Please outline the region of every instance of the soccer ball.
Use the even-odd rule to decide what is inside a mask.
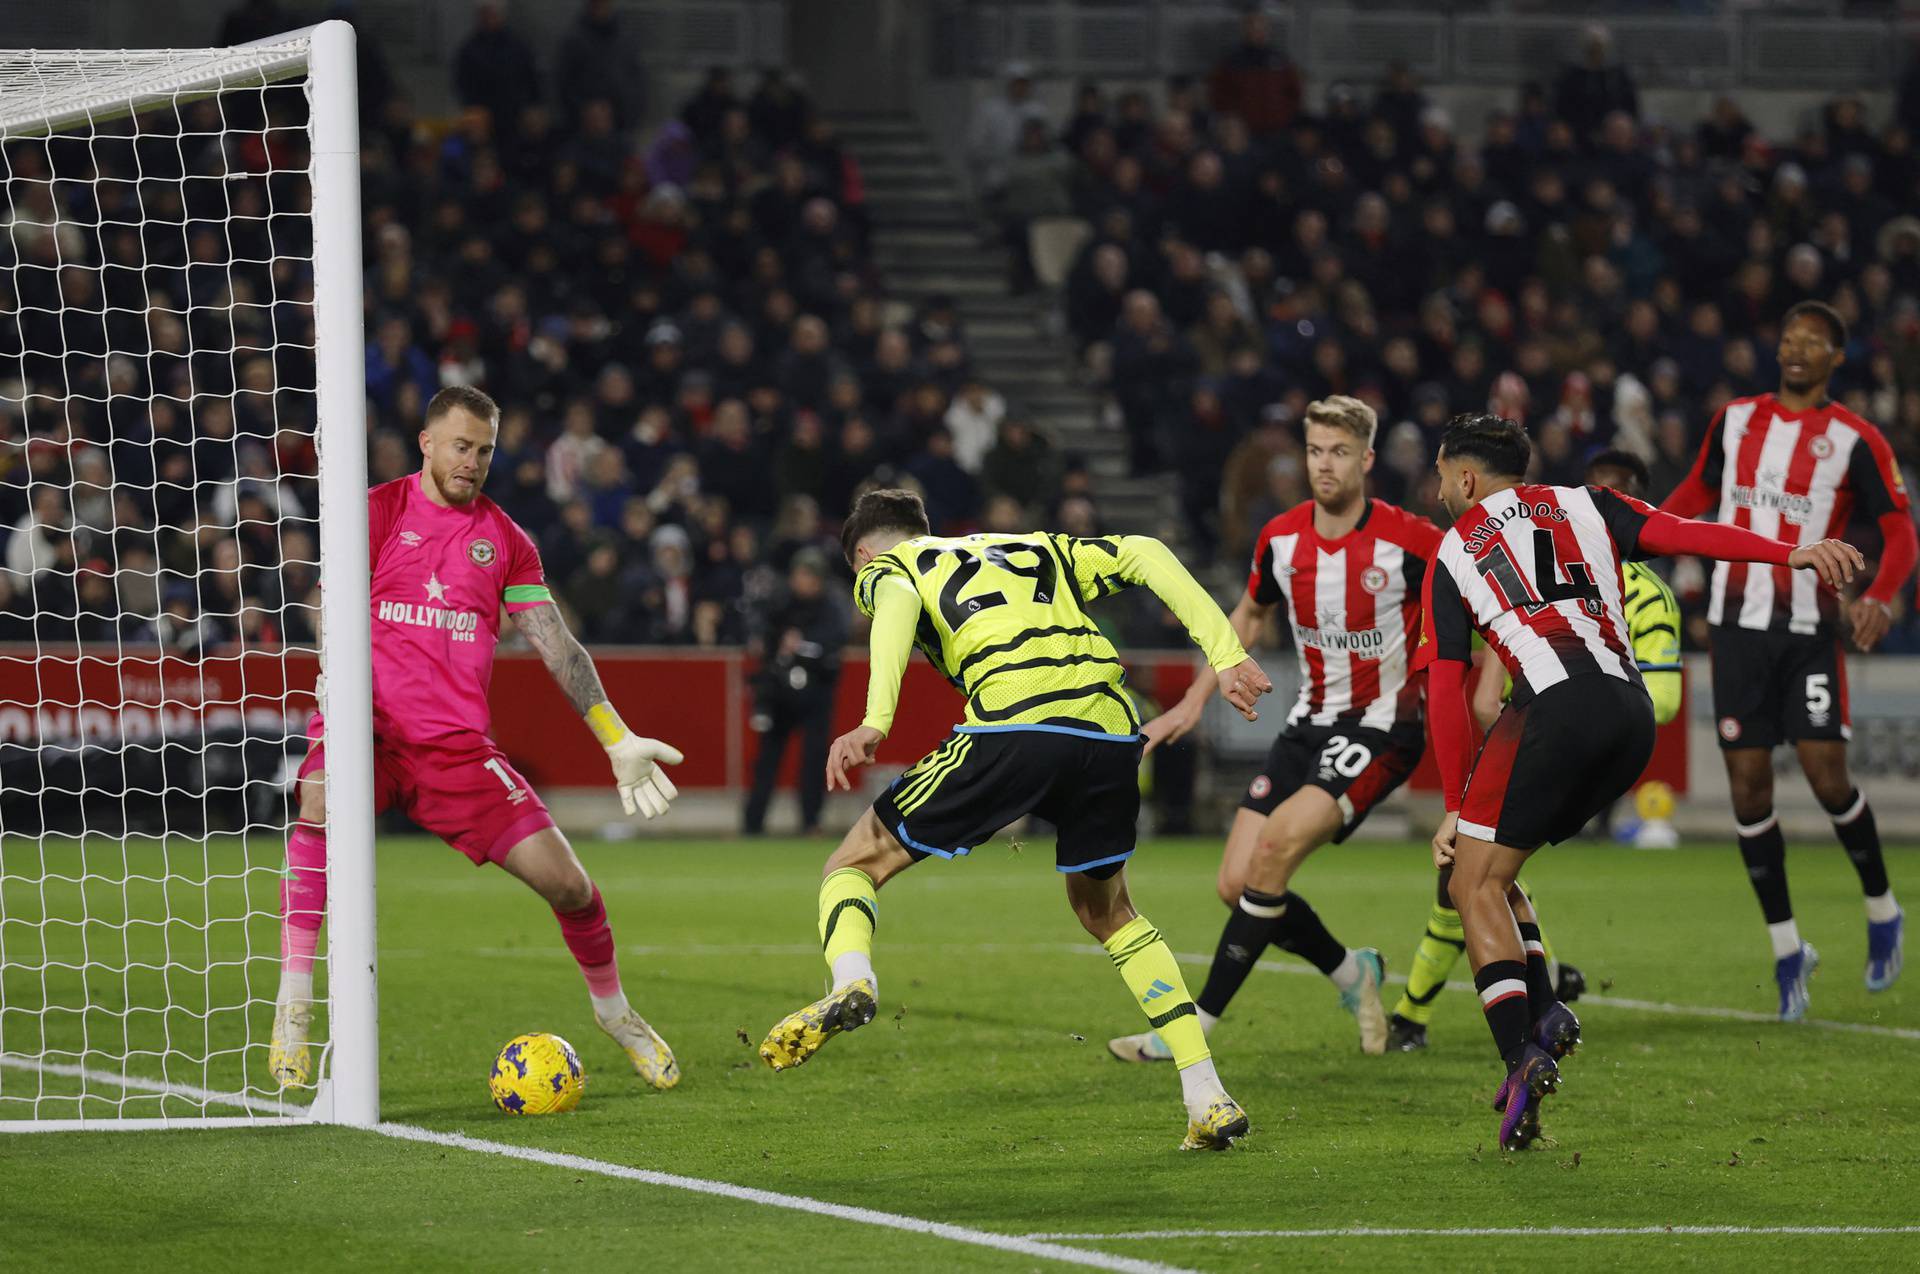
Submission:
[[[488,1083],[494,1103],[501,1111],[518,1116],[566,1112],[575,1109],[583,1096],[585,1081],[584,1071],[572,1045],[556,1034],[536,1032],[517,1036],[506,1045],[495,1059]]]

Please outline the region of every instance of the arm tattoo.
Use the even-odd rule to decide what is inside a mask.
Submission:
[[[606,696],[590,655],[566,627],[557,606],[545,604],[514,614],[515,625],[539,654],[553,678],[575,710],[583,715],[595,704],[605,701]]]

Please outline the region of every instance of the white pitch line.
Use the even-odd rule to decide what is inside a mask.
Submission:
[[[1038,1241],[1106,1241],[1261,1238],[1298,1239],[1336,1238],[1623,1237],[1650,1236],[1859,1236],[1920,1234],[1920,1225],[1878,1226],[1822,1225],[1743,1226],[1739,1225],[1651,1225],[1614,1227],[1583,1226],[1421,1228],[1417,1227],[1352,1227],[1300,1229],[1243,1229],[1229,1230],[1173,1229],[1111,1233],[1037,1232],[1024,1236]]]
[[[0,1068],[28,1071],[109,1084],[128,1091],[180,1097],[206,1105],[222,1105],[257,1111],[267,1115],[305,1119],[310,1115],[306,1107],[246,1093],[218,1090],[118,1073],[71,1063],[54,1062],[21,1054],[0,1054]],[[75,1125],[107,1127],[119,1122],[115,1120],[48,1120],[55,1125],[71,1122]],[[196,1126],[199,1121],[193,1116],[184,1116],[177,1121],[183,1126]],[[53,1100],[69,1100],[62,1096]]]
[[[711,1180],[636,1168],[574,1155],[512,1145],[390,1122],[374,1130],[385,1136],[512,1158],[559,1168],[727,1198],[885,1228],[895,1229],[1062,1263],[1129,1274],[1190,1274],[1180,1268],[1156,1262],[1123,1258],[1092,1250],[1067,1247],[1030,1236],[1007,1235],[902,1215]]]
[[[507,1144],[397,1123],[384,1123],[372,1130],[385,1137],[494,1155],[554,1167],[769,1206],[1014,1253],[1023,1256],[1123,1274],[1195,1274],[1181,1267],[1067,1246],[1023,1236],[1009,1235],[718,1181],[644,1169],[568,1154]],[[20,1055],[0,1055],[0,1066],[107,1083],[127,1090],[180,1096],[211,1104],[281,1112],[282,1104],[246,1094],[179,1085],[70,1064],[49,1062]],[[115,1121],[47,1120],[34,1131],[60,1131],[114,1127]],[[178,1120],[182,1127],[196,1126],[196,1120]]]

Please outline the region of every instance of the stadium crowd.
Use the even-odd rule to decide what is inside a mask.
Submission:
[[[1529,423],[1545,480],[1574,480],[1586,453],[1621,444],[1649,458],[1657,500],[1683,474],[1718,403],[1772,386],[1775,320],[1796,299],[1830,298],[1850,324],[1845,399],[1886,431],[1904,465],[1920,461],[1920,217],[1915,217],[1920,86],[1910,84],[1890,125],[1870,129],[1857,99],[1836,98],[1794,139],[1763,138],[1728,98],[1691,126],[1644,116],[1631,78],[1599,40],[1552,85],[1526,85],[1473,146],[1401,67],[1370,93],[1336,83],[1317,112],[1256,14],[1210,75],[1174,78],[1160,94],[1082,85],[1066,118],[1049,118],[1022,72],[982,104],[969,144],[983,202],[1014,246],[1014,286],[1031,286],[1025,228],[1038,217],[1077,214],[1093,228],[1062,288],[1063,315],[1086,379],[1105,393],[1137,471],[1177,473],[1193,562],[1238,561],[1266,516],[1305,497],[1296,424],[1307,400],[1339,391],[1371,401],[1381,416],[1377,494],[1433,514],[1433,439],[1449,413],[1488,406]],[[716,644],[753,640],[805,549],[836,557],[831,523],[869,480],[917,483],[941,529],[1097,528],[1094,482],[977,375],[953,304],[891,304],[871,258],[862,172],[800,88],[776,68],[744,81],[721,67],[673,110],[651,109],[630,40],[608,0],[589,0],[546,62],[486,3],[452,59],[457,116],[418,119],[369,39],[362,42],[367,399],[375,482],[411,471],[423,405],[444,384],[480,384],[506,405],[490,493],[539,540],[549,576],[589,641]],[[306,163],[298,90],[268,90],[152,112],[84,139],[8,146],[7,341],[0,438],[0,639],[160,641],[177,650],[312,638],[315,553]],[[269,0],[253,0],[225,39],[285,28]],[[1908,605],[1890,648],[1920,649]],[[1683,565],[1675,582],[1697,602],[1703,577]]]
[[[1836,382],[1849,406],[1882,427],[1909,473],[1920,458],[1920,194],[1920,76],[1908,76],[1894,120],[1873,129],[1858,98],[1835,97],[1790,140],[1763,137],[1728,96],[1697,122],[1645,116],[1629,70],[1614,62],[1604,30],[1591,30],[1581,60],[1486,119],[1481,145],[1464,143],[1456,120],[1398,66],[1372,91],[1336,82],[1317,112],[1303,98],[1300,78],[1256,13],[1245,20],[1240,41],[1205,77],[1176,76],[1159,93],[1081,84],[1066,118],[1049,118],[1017,66],[974,123],[976,178],[1015,249],[1015,287],[1031,281],[1020,248],[1034,219],[1077,215],[1093,229],[1063,285],[1063,313],[1090,382],[1107,391],[1137,472],[1175,471],[1197,556],[1241,557],[1266,517],[1306,497],[1296,426],[1306,402],[1330,393],[1354,394],[1376,407],[1381,423],[1375,493],[1433,516],[1439,512],[1431,466],[1439,429],[1452,413],[1489,408],[1526,423],[1537,442],[1542,481],[1577,482],[1587,454],[1622,445],[1649,460],[1656,501],[1679,481],[1720,403],[1774,387],[1778,316],[1799,299],[1829,299],[1849,323],[1847,362]],[[1681,593],[1699,602],[1701,573],[1682,568]],[[1908,606],[1897,648],[1919,649]]]
[[[719,644],[748,639],[798,552],[833,545],[821,511],[843,510],[867,480],[916,481],[941,527],[1029,526],[1084,483],[971,372],[964,332],[949,300],[889,306],[870,255],[861,171],[805,95],[777,68],[746,84],[719,67],[664,119],[644,128],[645,81],[611,4],[589,0],[553,55],[551,76],[495,5],[482,5],[452,61],[457,117],[419,120],[369,37],[361,43],[367,402],[375,483],[412,471],[424,404],[442,385],[479,384],[506,406],[489,492],[538,540],[550,577],[588,641]],[[314,571],[311,329],[304,218],[305,157],[298,92],[267,90],[142,114],[142,141],[25,143],[8,148],[14,199],[8,278],[20,315],[15,373],[0,408],[1,639],[160,640],[177,650],[312,637]],[[219,38],[236,43],[298,24],[257,0],[230,16]],[[104,292],[112,322],[56,310],[88,307]],[[198,308],[234,302],[230,329]]]

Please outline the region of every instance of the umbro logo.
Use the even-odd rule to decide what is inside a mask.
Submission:
[[[423,541],[423,536],[411,530],[402,530],[399,537],[403,544],[409,547],[418,547]]]

